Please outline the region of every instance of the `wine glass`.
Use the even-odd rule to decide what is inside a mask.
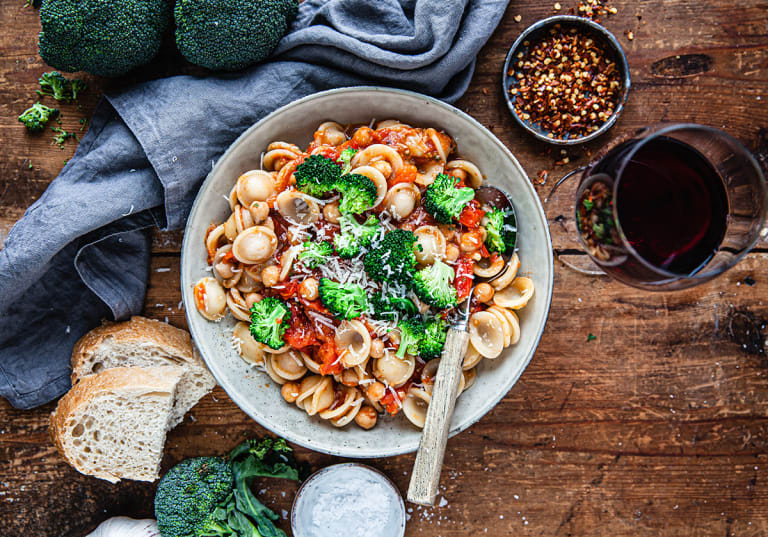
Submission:
[[[745,147],[725,132],[706,126],[691,124],[659,124],[644,128],[621,138],[602,151],[586,166],[573,171],[561,179],[545,201],[549,204],[553,194],[572,176],[581,177],[570,199],[575,201],[573,211],[579,241],[596,268],[591,269],[582,263],[577,266],[565,259],[565,263],[585,272],[606,274],[622,282],[638,288],[659,291],[683,289],[709,281],[733,266],[747,254],[761,236],[768,206],[768,192],[765,178],[758,163]],[[564,226],[565,217],[559,215],[554,222]]]

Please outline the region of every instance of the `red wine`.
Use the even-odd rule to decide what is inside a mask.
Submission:
[[[715,255],[726,231],[728,210],[728,199],[725,186],[718,172],[706,158],[688,144],[666,137],[659,137],[648,142],[640,148],[626,164],[619,183],[615,203],[620,228],[629,243],[642,258],[650,264],[676,274],[693,274],[701,268]],[[631,146],[620,152],[625,154]]]

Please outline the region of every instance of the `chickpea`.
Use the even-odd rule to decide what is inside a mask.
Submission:
[[[338,224],[341,214],[339,210],[338,202],[334,201],[325,205],[323,209],[323,214],[325,219],[329,222],[333,224]]]
[[[446,247],[446,252],[445,257],[447,262],[455,262],[458,258],[460,253],[459,249],[456,245],[452,243],[448,243]]]
[[[301,282],[299,286],[299,292],[302,297],[307,300],[316,300],[319,295],[319,286],[318,281],[314,278],[310,277]]]
[[[389,178],[392,172],[392,168],[388,161],[384,160],[379,160],[369,164],[383,174],[385,178]]]
[[[384,356],[384,344],[380,337],[372,340],[371,344],[370,355],[373,358],[380,358]]]
[[[294,403],[298,397],[300,393],[300,387],[298,383],[290,382],[286,382],[281,389],[281,394],[285,400],[289,403]]]
[[[362,126],[356,130],[352,137],[352,141],[356,143],[359,147],[367,147],[373,143],[373,130],[366,126]]]
[[[260,293],[254,292],[246,294],[245,299],[246,305],[249,310],[254,304],[261,301],[263,297]]]
[[[344,369],[341,374],[340,381],[343,385],[350,386],[357,386],[359,383],[359,379],[356,372],[352,369]]]
[[[473,230],[461,234],[459,241],[459,244],[462,251],[469,252],[479,249],[482,245],[484,239],[483,234],[480,230]]]
[[[262,270],[261,276],[262,282],[265,287],[271,287],[277,284],[279,280],[280,270],[276,265],[270,265]]]
[[[376,381],[369,384],[366,390],[366,394],[368,398],[375,402],[377,402],[385,395],[386,389],[382,383]]]
[[[466,173],[463,169],[459,168],[454,168],[450,170],[448,170],[448,174],[454,177],[455,177],[461,181],[462,180],[466,181],[467,177]]]
[[[258,225],[265,221],[269,215],[269,205],[265,202],[255,201],[250,204],[249,211],[253,220],[254,224]]]
[[[235,274],[232,269],[233,267],[229,263],[219,262],[214,267],[216,271],[222,278],[227,279],[233,278]]]
[[[355,421],[357,425],[364,429],[370,429],[376,425],[377,421],[377,413],[372,407],[368,406],[362,406],[359,411],[355,417]]]
[[[485,283],[481,283],[476,286],[474,293],[477,300],[483,303],[490,303],[492,299],[494,294],[494,290],[489,284]]]

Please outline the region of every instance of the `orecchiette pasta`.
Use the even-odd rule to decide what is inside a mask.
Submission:
[[[343,125],[329,120],[318,127],[306,151],[289,142],[272,142],[263,152],[259,169],[243,171],[225,197],[230,212],[223,222],[212,224],[204,235],[205,257],[211,272],[196,283],[192,295],[202,317],[217,322],[229,312],[236,321],[232,334],[233,347],[245,362],[265,372],[280,387],[283,399],[339,428],[354,422],[365,430],[376,425],[379,413],[402,414],[417,427],[422,427],[431,396],[447,325],[445,319],[458,304],[471,298],[470,340],[462,367],[459,395],[472,385],[483,358],[494,359],[520,340],[520,320],[515,311],[526,306],[534,294],[533,279],[518,274],[521,262],[516,254],[489,240],[493,214],[477,200],[464,201],[460,213],[436,216],[436,199],[429,200],[430,192],[443,186],[477,189],[485,180],[476,164],[457,155],[453,138],[433,128],[416,128],[393,119],[369,126]],[[406,251],[379,253],[378,269],[367,261],[372,252],[385,248],[390,233],[401,232]],[[415,285],[417,270],[442,275],[431,283],[428,292]],[[472,287],[473,276],[487,280]],[[449,304],[438,307],[438,298]]]

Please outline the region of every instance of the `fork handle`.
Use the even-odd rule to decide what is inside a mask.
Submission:
[[[430,506],[434,505],[444,458],[449,429],[462,373],[462,363],[468,346],[469,338],[468,332],[451,328],[447,334],[427,412],[424,427],[414,465],[407,495],[408,502]]]

